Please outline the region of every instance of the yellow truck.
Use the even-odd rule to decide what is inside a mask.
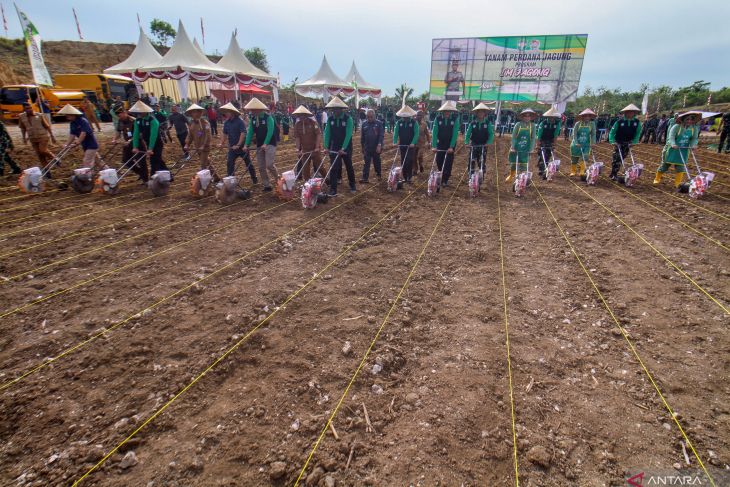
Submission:
[[[7,85],[0,88],[0,109],[3,119],[8,120],[16,120],[22,111],[22,104],[28,102],[32,104],[36,112],[43,112],[40,102],[39,97],[47,104],[52,116],[66,104],[70,104],[75,107],[80,109],[82,100],[85,96],[83,92],[65,89],[42,87],[35,85]]]
[[[137,100],[137,93],[134,81],[130,78],[121,75],[101,74],[56,74],[54,77],[55,84],[65,89],[80,91],[87,95],[101,113],[104,119],[108,111],[107,107],[118,97],[127,107]]]

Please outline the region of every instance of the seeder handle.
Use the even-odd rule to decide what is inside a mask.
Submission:
[[[56,155],[47,165],[43,167],[41,177],[45,177],[48,172],[59,163],[60,163],[65,156],[72,150],[72,146],[64,146]]]

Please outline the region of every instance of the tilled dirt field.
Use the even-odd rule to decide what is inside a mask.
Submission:
[[[648,167],[637,188],[622,188],[603,177],[595,188],[568,177],[567,145],[558,145],[563,174],[550,183],[536,179],[523,198],[515,198],[504,179],[509,138],[501,138],[490,152],[483,192],[469,199],[464,175],[467,150],[458,152],[451,184],[433,199],[425,196],[425,173],[398,193],[386,193],[384,183],[364,185],[310,211],[254,188],[254,198],[224,208],[211,199],[194,199],[186,188],[193,166],[184,169],[167,197],[155,198],[131,181],[117,197],[54,191],[31,197],[0,187],[0,394],[0,484],[10,485],[108,485],[121,486],[260,485],[516,485],[551,486],[626,486],[626,479],[643,471],[703,476],[692,446],[717,485],[730,485],[726,470],[730,461],[729,351],[730,253],[730,158],[699,150],[702,163],[718,175],[709,195],[698,202],[672,192],[670,177],[657,189],[650,184],[660,148],[640,145],[634,154]],[[294,164],[293,144],[283,143],[278,155],[280,171]],[[610,145],[601,144],[596,157],[610,164]],[[25,167],[33,163],[26,148],[17,157]],[[391,147],[384,157],[384,176],[393,154]],[[356,150],[356,172],[363,160]]]

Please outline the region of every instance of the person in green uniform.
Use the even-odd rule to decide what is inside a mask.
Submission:
[[[534,121],[538,114],[533,110],[528,108],[522,111],[519,116],[520,120],[515,125],[512,132],[512,140],[508,158],[510,165],[510,172],[506,179],[506,183],[512,181],[516,174],[517,170],[524,171],[528,170],[529,155],[534,151],[536,139],[536,129]]]
[[[250,119],[244,144],[244,153],[249,153],[249,146],[255,141],[257,149],[256,154],[256,158],[263,185],[263,191],[266,192],[272,191],[272,182],[276,182],[278,178],[278,172],[275,163],[275,159],[279,137],[278,128],[273,116],[268,113],[268,107],[254,96],[244,107],[250,114]]]
[[[537,133],[538,155],[538,166],[539,174],[545,179],[547,178],[546,171],[546,165],[551,159],[553,155],[553,146],[560,133],[561,127],[561,113],[552,107],[542,114],[543,120],[538,124]]]
[[[354,128],[354,123],[348,112],[348,106],[339,97],[335,96],[324,107],[332,111],[327,120],[324,131],[324,148],[328,151],[331,161],[329,183],[329,196],[337,196],[337,185],[341,176],[342,166],[344,162],[351,193],[356,192],[355,176],[352,159],[353,148],[352,139]]]
[[[670,165],[674,167],[675,173],[675,187],[679,188],[683,181],[684,176],[687,171],[686,164],[688,160],[690,149],[697,147],[699,135],[699,123],[701,120],[701,112],[691,111],[680,114],[675,117],[676,123],[670,128],[666,144],[662,152],[662,163],[656,173],[653,184],[660,184],[664,173],[668,171]]]
[[[451,173],[455,149],[459,133],[459,118],[457,109],[454,101],[446,100],[438,110],[439,114],[434,118],[432,133],[432,151],[436,153],[436,162],[438,170],[442,172],[442,186],[447,186]]]
[[[637,116],[641,111],[637,106],[631,104],[621,110],[622,116],[613,125],[609,134],[609,143],[613,144],[614,148],[611,173],[609,177],[614,180],[618,180],[618,173],[622,165],[622,161],[629,157],[631,146],[637,144],[640,138],[642,125]]]
[[[398,146],[400,154],[401,165],[403,168],[403,177],[405,181],[410,184],[413,172],[413,163],[415,156],[416,145],[419,135],[419,125],[415,118],[417,112],[410,107],[404,105],[396,114],[398,118],[394,128],[393,139],[393,144]]]
[[[578,119],[573,128],[571,143],[570,147],[571,155],[571,167],[570,176],[582,176],[585,172],[587,162],[591,153],[592,147],[596,142],[596,126],[595,122],[596,114],[590,109],[585,109],[578,115]]]
[[[493,144],[494,140],[494,127],[487,117],[490,108],[483,103],[479,103],[472,111],[476,117],[468,123],[465,136],[465,145],[471,146],[469,165],[469,173],[480,169],[486,161],[487,153],[487,146]]]
[[[136,114],[135,118],[132,141],[132,152],[135,154],[143,151],[146,155],[137,163],[144,182],[147,176],[147,160],[149,157],[149,177],[160,171],[167,171],[168,169],[162,157],[164,144],[159,136],[160,124],[151,107],[140,101],[130,108],[129,112]]]

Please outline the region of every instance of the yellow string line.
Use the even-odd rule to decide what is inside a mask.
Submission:
[[[96,227],[88,230],[75,232],[56,238],[50,241],[41,243],[26,247],[0,255],[0,259],[14,255],[52,243],[69,238],[83,235],[103,229],[112,227],[121,223],[122,222],[113,222],[111,223],[100,227]],[[141,219],[150,217],[157,214],[187,205],[189,205],[208,198],[208,197],[198,199],[182,203],[171,207],[165,208],[130,219],[123,223],[127,223]],[[257,196],[250,201],[257,199]]]
[[[71,217],[59,220],[56,220],[49,222],[25,228],[17,229],[0,235],[0,239],[19,234],[34,231],[49,226],[89,217],[97,214],[121,208],[137,205],[151,201],[155,199],[159,199],[160,197],[151,196],[151,198],[135,201],[88,213],[85,213]],[[165,195],[164,197],[169,197],[169,195]]]
[[[730,220],[730,217],[721,214],[697,204],[690,200],[692,199],[679,197],[679,196],[669,192],[663,190],[657,187],[652,184],[650,187],[655,190],[662,193],[666,194],[687,204],[691,205],[704,211],[724,219],[726,220]],[[611,153],[605,154],[604,152],[603,156],[609,157]],[[598,149],[595,150],[598,152]]]
[[[74,232],[57,237],[55,237],[51,240],[33,245],[27,246],[4,254],[0,254],[0,259],[21,253],[70,238],[92,233],[106,228],[110,228],[119,225],[127,224],[141,219],[145,219],[158,214],[202,201],[211,197],[202,198],[188,201],[169,207],[164,208],[153,212],[140,215],[134,218],[117,221],[101,226],[92,228],[88,230]]]
[[[632,146],[632,150],[636,149],[639,154],[646,157],[654,159],[657,155],[651,153],[649,149],[645,147],[638,147],[638,149],[636,145]],[[720,169],[712,168],[713,172],[728,175],[730,175],[730,172],[726,172]],[[707,159],[702,160],[702,165],[716,164],[714,161]],[[661,149],[658,155],[661,156]],[[653,164],[657,164],[654,161]]]
[[[341,204],[330,209],[257,248],[247,253],[238,259],[185,286],[157,301],[151,305],[135,313],[131,314],[123,320],[116,323],[112,326],[88,338],[65,350],[58,355],[41,363],[14,379],[6,382],[0,385],[0,392],[16,383],[33,374],[46,366],[94,341],[103,335],[108,333],[121,326],[136,316],[153,309],[172,298],[182,293],[196,285],[223,271],[233,265],[249,257],[282,239],[294,232],[304,227],[317,220],[332,210],[341,206]],[[289,203],[285,202],[274,206],[255,214],[251,215],[252,218],[273,209]],[[350,202],[378,186],[372,186],[371,188],[342,203]]]
[[[622,326],[590,273],[584,264],[570,240],[556,218],[551,208],[540,192],[537,184],[535,184],[535,188],[540,198],[580,266],[584,273],[587,277],[606,310],[622,334],[634,356],[641,366],[645,374],[650,381],[665,407],[676,425],[679,429],[686,443],[690,448],[705,474],[714,487],[715,483],[698,454],[693,444],[690,440],[652,375],[645,364],[623,326]]]
[[[47,201],[37,201],[37,202],[25,205],[20,205],[0,210],[0,213],[5,213],[25,209],[32,207],[41,205],[47,203]],[[63,197],[54,199],[54,202],[62,201],[68,199],[78,197],[74,193]]]
[[[504,322],[505,340],[508,374],[508,379],[511,414],[511,425],[513,440],[513,459],[515,478],[515,486],[519,487],[518,455],[517,446],[515,402],[514,398],[513,377],[511,363],[511,353],[509,331],[509,316],[505,268],[503,228],[501,217],[500,191],[499,187],[500,183],[499,177],[497,148],[495,143],[495,169],[496,185],[498,226],[499,230],[500,256],[500,266],[503,296],[503,308]]]
[[[56,213],[84,207],[89,205],[98,204],[103,205],[109,202],[128,198],[136,196],[143,196],[147,191],[134,191],[127,194],[117,196],[113,196],[104,195],[87,202],[72,206],[59,208],[50,210],[42,210],[25,217],[21,217],[2,221],[0,221],[0,225],[32,219],[56,214]],[[52,203],[56,203],[65,199],[77,197],[88,198],[100,195],[95,189],[92,193],[81,194],[79,193],[70,195],[65,197],[52,200]],[[32,206],[50,203],[48,202],[39,202],[32,205],[28,205],[24,207],[18,207],[4,210],[0,210],[0,212],[26,208]],[[187,192],[190,190],[181,190],[168,193],[171,196]],[[113,209],[114,207],[106,209]]]
[[[641,201],[655,209],[671,219],[679,223],[688,229],[729,252],[730,248],[726,246],[720,241],[706,234],[700,230],[686,223],[680,219],[660,208],[623,187],[618,183],[612,180],[608,179],[614,185],[619,189],[624,192]]]
[[[378,226],[383,222],[409,199],[415,193],[418,188],[414,188],[411,192],[386,213],[382,218],[365,230],[358,239],[350,244],[336,257],[328,263],[311,278],[290,295],[268,315],[248,331],[245,335],[229,348],[176,394],[149,417],[129,435],[119,443],[83,475],[72,484],[75,487],[103,464],[118,450],[161,414],[180,397],[238,348],[264,324],[269,321],[290,302],[300,294],[324,273],[338,262]],[[272,241],[268,245],[309,224],[379,186],[374,184],[368,189],[346,200]],[[245,256],[227,265],[231,266],[245,258]]]
[[[54,266],[72,261],[83,256],[115,246],[131,240],[134,240],[144,236],[159,232],[159,231],[177,226],[205,216],[243,203],[250,200],[242,200],[231,204],[220,206],[212,210],[186,217],[185,219],[156,227],[147,231],[118,240],[112,242],[80,253],[75,254],[72,256],[57,260],[30,270],[11,276],[4,278],[4,281],[0,281],[0,284],[7,283],[18,279],[28,275],[36,273]]]
[[[47,223],[24,229],[20,229],[0,235],[0,239],[23,232],[45,227],[45,226],[52,225],[90,216],[120,208],[131,206],[151,201],[160,197],[153,196],[150,198],[132,202],[127,204],[117,205],[89,213],[85,213],[72,217],[60,220],[56,220]],[[98,203],[104,204],[107,201],[114,201],[130,197],[142,195],[144,192],[134,192],[132,193],[104,200],[103,199],[65,208],[58,209],[47,212],[41,212],[42,217],[43,216],[61,211],[78,208],[89,204]],[[38,213],[29,216],[13,219],[0,222],[0,225],[9,223],[37,218]],[[187,192],[184,188],[180,190],[172,192],[163,197],[167,197]],[[94,193],[90,193],[79,196],[87,196]],[[55,202],[66,198],[66,197],[53,201]],[[69,197],[75,196],[71,194]]]
[[[628,229],[643,242],[651,248],[656,254],[662,258],[684,277],[722,309],[726,314],[730,314],[730,310],[700,285],[690,276],[645,238],[624,221],[621,217],[578,185],[568,177],[563,175],[567,180],[596,203],[608,212]]]
[[[228,224],[218,227],[210,231],[188,240],[178,243],[163,250],[131,262],[122,266],[105,272],[94,277],[54,292],[25,304],[0,313],[0,319],[12,315],[55,297],[66,293],[107,276],[116,273],[134,266],[175,249],[196,241],[200,240],[218,232],[234,226],[267,212],[292,202],[292,200],[275,205],[256,213],[252,214]]]
[[[223,226],[218,227],[206,233],[180,243],[174,245],[163,250],[147,256],[106,272],[94,277],[71,286],[52,293],[15,308],[0,313],[0,319],[4,318],[10,315],[15,314],[37,304],[44,302],[56,296],[64,294],[84,285],[95,281],[104,277],[121,271],[168,252],[175,249],[236,225],[249,220],[254,217],[292,202],[296,200],[289,200],[257,213],[248,216]],[[223,207],[230,207],[242,203],[242,201],[240,201]],[[263,195],[260,195],[250,200],[243,201],[254,201]]]
[[[0,199],[0,203],[7,201],[17,200],[18,199],[25,198],[29,198],[42,195],[44,194],[48,194],[61,191],[58,189],[54,189],[50,190],[44,191],[41,193],[25,193],[17,196],[6,198]]]
[[[99,203],[105,201],[99,197],[98,199],[75,205],[41,212],[40,215],[38,213],[32,214],[28,216],[9,219],[0,221],[0,225],[1,225],[33,219],[43,216],[55,215],[56,213],[75,209],[87,206],[95,203]],[[135,193],[131,193],[114,198],[116,201],[139,195]],[[95,196],[93,192],[91,193],[85,194],[81,197],[86,198],[90,196]]]
[[[625,193],[639,200],[673,220],[679,223],[688,229],[707,239],[725,250],[730,252],[730,248],[726,246],[720,241],[706,234],[700,230],[686,223],[680,219],[660,208],[643,198],[625,188],[620,184],[607,178],[606,179],[619,189]],[[556,150],[555,152],[559,154],[566,155]]]
[[[417,268],[432,240],[453,200],[453,199],[462,183],[465,173],[464,171],[456,187],[449,198],[419,254],[416,260],[410,270],[404,282],[366,351],[349,381],[312,448],[294,484],[294,487],[298,486],[312,458],[343,403],[360,372],[364,366],[367,359],[390,317],[394,311],[407,287],[408,287]]]

